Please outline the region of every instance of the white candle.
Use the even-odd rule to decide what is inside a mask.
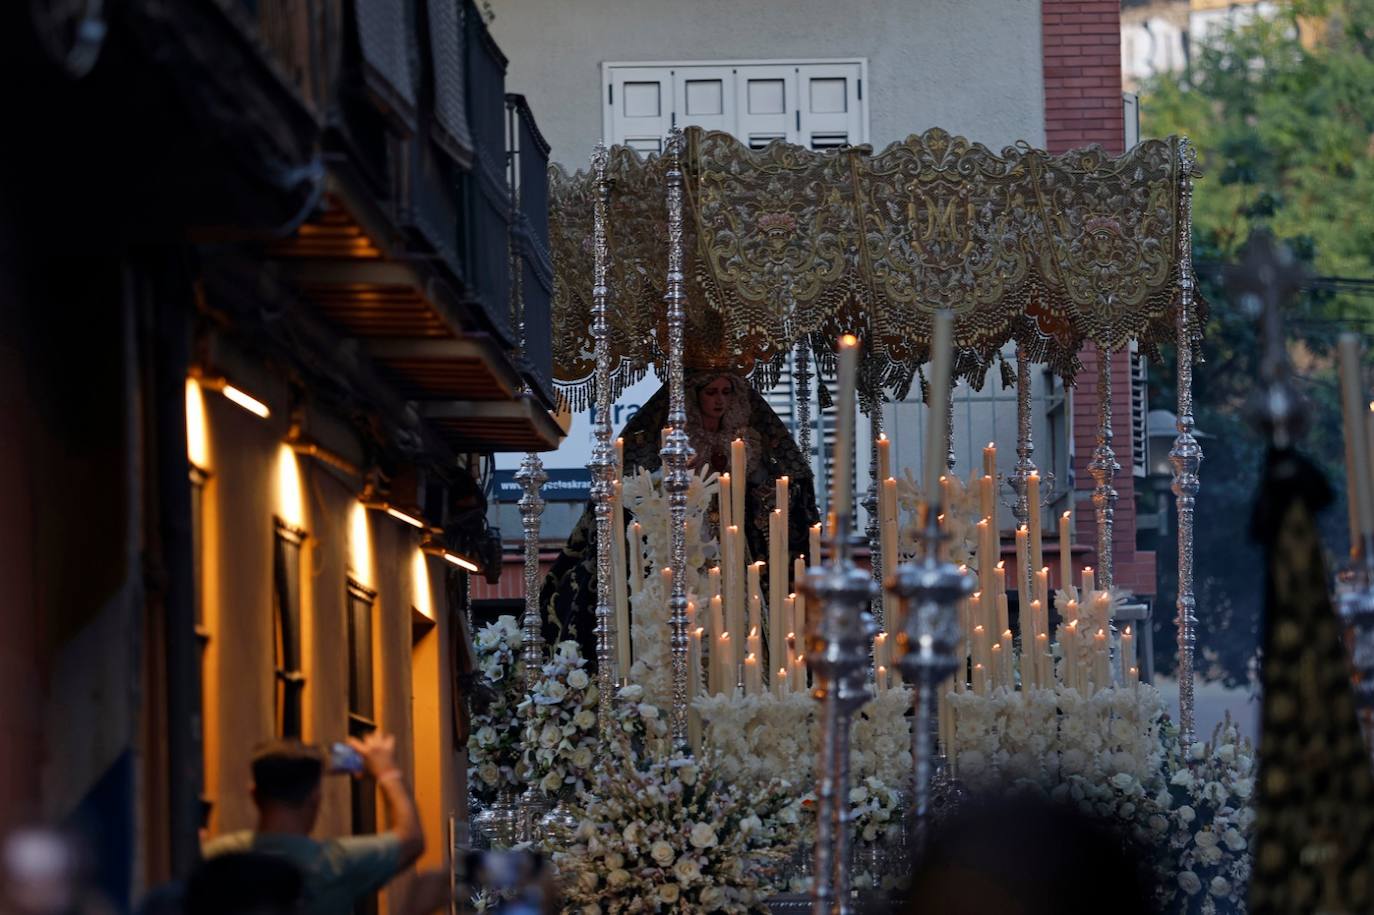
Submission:
[[[642,588],[643,576],[642,525],[636,521],[629,526],[629,541],[627,555],[630,595],[637,595]]]
[[[983,448],[983,472],[985,476],[991,477],[995,480],[997,475],[996,464],[996,447],[994,442],[990,442]]]
[[[712,659],[713,681],[713,692],[730,694],[735,686],[734,680],[736,664],[734,660],[734,654],[729,632],[728,631],[721,634],[715,641],[717,658]]]
[[[1029,515],[1028,524],[1030,536],[1030,555],[1031,569],[1036,570],[1042,568],[1042,534],[1041,513],[1040,478],[1037,472],[1031,472],[1027,479],[1027,498]]]
[[[1000,641],[991,644],[990,653],[991,688],[995,690],[1003,685],[1002,675],[1003,669],[1003,649]]]
[[[1059,542],[1061,573],[1061,588],[1072,593],[1073,584],[1072,565],[1071,513],[1067,511],[1060,516],[1059,523]]]
[[[1095,580],[1093,567],[1085,566],[1082,571],[1081,603],[1088,600],[1095,591]]]
[[[1129,675],[1136,665],[1134,635],[1130,626],[1126,626],[1123,630],[1120,637],[1120,662],[1123,673],[1122,680],[1128,684],[1132,683]]]
[[[785,651],[783,643],[787,629],[784,617],[784,603],[787,585],[786,537],[782,527],[783,519],[781,510],[776,509],[770,514],[769,525],[770,536],[768,572],[768,608],[769,612],[768,629],[768,660],[771,667],[777,667]]]
[[[821,548],[821,538],[822,526],[819,522],[811,526],[809,536],[809,549],[808,562],[810,566],[817,566],[822,564],[823,560],[823,556]]]
[[[879,666],[875,673],[875,679],[876,691],[879,693],[885,692],[888,687],[888,668],[885,666]]]
[[[780,698],[785,695],[790,691],[788,669],[784,666],[777,670],[773,686],[774,694]]]
[[[877,443],[878,480],[885,481],[891,476],[890,463],[890,441],[885,433],[880,433]]]
[[[762,686],[757,655],[752,652],[746,655],[744,663],[744,671],[745,693],[749,695],[759,695],[762,690]]]
[[[730,473],[722,473],[718,479],[719,527],[723,531],[735,523],[733,519],[733,498],[732,493],[733,479]]]
[[[806,610],[807,603],[804,591],[799,591],[794,596],[794,609],[791,627],[796,634],[799,640],[804,639],[808,624]],[[805,580],[806,571],[805,560],[799,556],[794,562],[794,579],[799,584]]]
[[[927,435],[924,474],[925,491],[928,499],[935,499],[940,477],[945,468],[948,429],[946,429],[951,373],[953,314],[948,309],[939,309],[932,317],[930,373],[928,377],[929,393]]]
[[[746,523],[745,508],[745,497],[748,484],[745,442],[741,439],[735,439],[731,444],[731,467],[732,493],[731,522],[738,527]]]
[[[696,753],[700,750],[702,734],[702,725],[699,712],[690,703],[697,695],[700,688],[703,628],[697,627],[691,633],[691,639],[689,647],[689,714],[688,718],[689,740]]]
[[[852,475],[852,453],[854,438],[856,394],[855,385],[859,345],[857,337],[847,334],[840,338],[838,352],[837,389],[838,396],[835,402],[836,420],[836,434],[832,461],[833,469],[831,504],[831,515],[836,518],[848,518],[851,510],[853,482]]]
[[[1095,692],[1110,686],[1109,654],[1105,629],[1099,628],[1093,638],[1094,662],[1094,681],[1093,688]]]

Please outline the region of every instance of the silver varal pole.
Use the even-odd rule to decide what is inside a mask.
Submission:
[[[822,703],[822,735],[817,770],[817,825],[813,895],[813,915],[847,915],[851,910],[848,851],[848,772],[850,728],[853,714],[870,699],[867,674],[870,642],[877,631],[868,608],[876,587],[869,574],[857,567],[851,559],[850,517],[836,514],[831,547],[832,562],[826,566],[812,565],[802,586],[809,601],[821,608],[807,636],[807,661],[813,677],[813,696]]]
[[[599,730],[604,743],[609,740],[613,726],[613,673],[615,642],[611,558],[612,552],[611,531],[614,461],[612,444],[608,307],[608,261],[607,221],[610,188],[607,176],[608,150],[599,142],[592,155],[592,165],[596,179],[596,194],[593,206],[594,285],[591,329],[594,343],[595,371],[595,442],[589,467],[593,479],[591,494],[594,502],[597,540],[597,573],[596,638]]]
[[[667,432],[661,452],[670,512],[670,567],[672,571],[672,590],[670,600],[670,641],[673,687],[670,727],[675,750],[685,752],[689,749],[688,730],[688,653],[686,567],[686,502],[692,476],[688,468],[693,452],[686,429],[684,374],[685,286],[683,268],[683,177],[681,161],[683,138],[681,130],[675,128],[668,137],[666,182],[667,188],[668,255],[667,291],[664,298],[667,308],[669,405]]]
[[[1021,346],[1017,344],[1015,352],[1017,367],[1016,393],[1017,397],[1017,443],[1016,448],[1017,460],[1008,483],[1016,497],[1012,505],[1013,516],[1018,527],[1029,522],[1028,487],[1028,477],[1037,470],[1033,457],[1034,447],[1032,433],[1032,394],[1030,364]]]
[[[1113,483],[1116,472],[1120,470],[1112,445],[1114,436],[1112,424],[1113,420],[1111,365],[1111,351],[1098,346],[1098,381],[1099,415],[1096,445],[1088,470],[1095,483],[1092,498],[1096,520],[1098,565],[1096,582],[1100,590],[1111,591],[1114,579],[1113,536],[1115,507],[1119,497]]]
[[[1169,456],[1174,473],[1172,488],[1176,498],[1178,523],[1177,663],[1179,682],[1179,715],[1181,739],[1188,745],[1195,737],[1193,671],[1197,620],[1194,593],[1194,522],[1196,495],[1200,488],[1199,473],[1203,452],[1194,435],[1192,377],[1194,360],[1192,330],[1194,299],[1191,228],[1192,183],[1196,154],[1187,138],[1181,138],[1178,143],[1181,224],[1179,233],[1180,297],[1177,318],[1177,435]]]
[[[929,816],[932,780],[934,776],[935,739],[940,689],[958,669],[957,649],[960,638],[957,602],[972,592],[976,583],[971,576],[961,573],[954,563],[939,561],[940,532],[937,517],[940,508],[936,502],[926,514],[922,555],[911,563],[901,565],[888,580],[893,595],[907,604],[904,630],[897,635],[899,650],[903,652],[899,665],[903,676],[912,689],[915,715],[912,725],[913,776],[910,832],[917,852],[923,845]]]
[[[542,617],[539,599],[539,555],[541,516],[545,504],[540,492],[548,478],[538,453],[531,452],[526,454],[514,478],[523,490],[518,502],[524,538],[524,576],[525,600],[522,655],[524,660],[526,694],[530,693],[538,680],[543,657]],[[537,785],[532,780],[521,799],[520,840],[526,842],[534,840],[534,826],[542,806]]]

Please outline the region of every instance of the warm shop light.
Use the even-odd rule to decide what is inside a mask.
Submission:
[[[423,529],[427,526],[423,520],[410,513],[396,507],[388,505],[385,509],[387,514],[412,526],[418,529]]]
[[[270,416],[270,410],[266,404],[250,395],[232,384],[225,383],[220,390],[224,397],[237,405],[265,420]]]
[[[476,564],[465,558],[459,555],[446,550],[441,556],[448,562],[464,570],[472,573],[476,573],[480,572],[480,567]]]

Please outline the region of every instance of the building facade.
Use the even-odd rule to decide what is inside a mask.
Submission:
[[[492,28],[511,57],[510,85],[549,101],[550,116],[543,120],[554,160],[569,170],[583,168],[598,138],[652,152],[674,122],[727,131],[758,147],[776,138],[817,149],[864,143],[877,149],[935,126],[999,149],[1020,141],[1055,152],[1096,143],[1117,154],[1135,140],[1133,99],[1122,99],[1120,7],[1114,0],[1034,0],[908,3],[874,0],[862,4],[768,3],[746,5],[594,2],[571,5],[544,0],[512,0],[496,5]],[[1047,372],[1033,373],[1035,461],[1056,478],[1048,523],[1063,510],[1075,511],[1075,561],[1095,565],[1095,532],[1087,467],[1097,440],[1097,353],[1089,350],[1075,386],[1067,387]],[[1134,479],[1144,474],[1145,364],[1131,352],[1113,355],[1114,448],[1120,465],[1114,549],[1118,584],[1146,599],[1155,592],[1154,554],[1135,551]],[[1015,391],[1000,388],[994,371],[982,391],[960,384],[954,393],[956,466],[966,473],[981,462],[981,448],[990,440],[999,444],[999,471],[1009,475],[1016,460]],[[552,477],[544,533],[550,557],[584,507],[592,421],[585,413],[575,417],[563,448],[545,458]],[[920,470],[925,422],[919,394],[884,408],[884,429],[893,441],[893,467]],[[507,563],[519,563],[514,461],[499,462],[492,519],[507,538]],[[659,385],[652,375],[625,392],[612,419],[617,430]],[[505,576],[499,586],[474,592],[494,607],[518,608],[522,585],[518,576]],[[769,400],[783,420],[795,426],[797,392],[786,370]],[[829,417],[813,405],[816,443],[830,441]],[[823,448],[812,456],[822,503],[827,466]],[[856,466],[868,467],[869,449],[861,427]]]
[[[39,2],[6,9],[2,24],[15,116],[28,138],[7,150],[0,206],[0,459],[10,511],[1,527],[7,637],[0,652],[0,725],[11,739],[0,773],[0,832],[23,823],[60,823],[83,834],[96,852],[101,887],[119,911],[195,864],[200,837],[253,826],[248,767],[254,745],[276,736],[328,745],[376,727],[394,735],[428,840],[422,867],[447,868],[465,811],[465,677],[470,669],[469,580],[500,575],[500,545],[484,519],[492,452],[553,449],[559,440],[549,369],[546,146],[524,98],[504,93],[505,60],[473,4],[459,0],[196,0],[184,3],[81,7]],[[323,836],[372,831],[383,817],[373,785],[330,777],[318,832]],[[404,879],[383,894],[391,906]]]

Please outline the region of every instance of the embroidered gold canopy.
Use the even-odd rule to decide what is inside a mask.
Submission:
[[[945,307],[955,313],[956,371],[977,384],[1008,340],[1070,379],[1078,367],[1077,352],[1086,341],[1114,350],[1136,339],[1147,351],[1174,339],[1179,287],[1181,158],[1177,138],[1145,141],[1118,158],[1096,146],[1056,156],[1024,146],[1008,147],[1000,154],[935,128],[874,153],[866,146],[816,152],[777,141],[762,150],[750,149],[726,133],[685,130],[687,326],[687,365],[728,367],[743,372],[776,366],[797,342],[808,342],[824,360],[840,332],[857,332],[865,341],[871,379],[902,392],[927,358],[931,315]],[[663,157],[614,146],[609,158],[610,327],[614,390],[640,376],[665,349],[663,300],[668,260]],[[555,378],[570,392],[584,390],[594,370],[591,333],[593,176],[582,171],[570,176],[554,166],[551,176],[550,228],[555,275],[553,314]],[[1192,316],[1190,334],[1197,338],[1203,317]]]

